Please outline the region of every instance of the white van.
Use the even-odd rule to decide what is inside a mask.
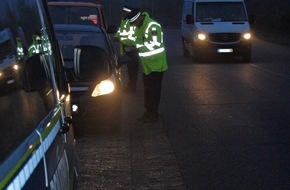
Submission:
[[[251,50],[252,36],[245,4],[243,0],[184,0],[181,25],[181,36],[183,47],[184,56],[188,56],[193,55],[196,60],[198,60],[209,54],[228,54],[242,56],[244,62],[251,62]]]

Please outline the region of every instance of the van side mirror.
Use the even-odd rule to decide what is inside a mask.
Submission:
[[[255,15],[251,14],[249,16],[249,22],[250,24],[254,24],[255,22]]]
[[[107,78],[111,75],[111,70],[109,58],[106,52],[102,48],[93,46],[77,46],[74,50],[74,73],[75,75],[78,79],[79,80],[83,82],[94,82],[103,80]]]
[[[187,24],[193,24],[194,22],[191,15],[186,15],[186,21],[185,19],[186,23]]]

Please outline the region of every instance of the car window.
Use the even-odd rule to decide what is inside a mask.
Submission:
[[[49,9],[51,14],[52,20],[54,24],[71,24],[90,25],[100,25],[100,18],[98,10],[96,7],[89,7],[81,6],[77,7],[71,6],[49,6]]]

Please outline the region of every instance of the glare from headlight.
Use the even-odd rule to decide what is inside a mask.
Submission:
[[[115,87],[114,83],[112,81],[108,80],[105,80],[101,82],[102,83],[97,84],[92,94],[92,97],[96,97],[102,95],[108,94],[114,91]]]
[[[250,33],[246,33],[243,35],[244,39],[248,40],[251,39],[251,34]]]
[[[198,35],[198,39],[203,41],[204,40],[206,39],[206,35],[202,33],[199,33]]]
[[[18,70],[19,66],[17,64],[13,66],[14,70]]]

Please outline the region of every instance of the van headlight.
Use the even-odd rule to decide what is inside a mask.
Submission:
[[[198,33],[197,37],[198,37],[199,40],[204,41],[206,39],[206,35],[203,33]]]
[[[243,38],[246,40],[250,40],[252,38],[251,33],[245,33],[244,35],[243,33]]]
[[[113,92],[115,88],[114,82],[112,80],[108,79],[106,80],[104,80],[100,82],[100,83],[96,85],[93,92],[91,96],[94,97],[100,96],[103,95],[109,94]]]

